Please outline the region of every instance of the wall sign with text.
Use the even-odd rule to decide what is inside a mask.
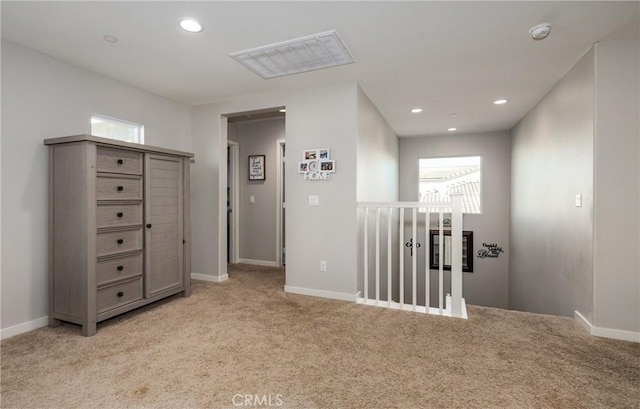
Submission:
[[[248,158],[248,177],[249,181],[265,181],[265,155],[250,155]]]
[[[298,163],[298,173],[303,174],[305,180],[331,180],[331,173],[335,173],[336,167],[335,160],[331,160],[330,155],[330,149],[310,149],[303,151],[303,160]]]

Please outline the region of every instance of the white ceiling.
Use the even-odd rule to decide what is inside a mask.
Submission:
[[[193,105],[225,100],[231,97],[275,90],[286,90],[352,80],[357,81],[399,136],[442,134],[451,126],[463,133],[508,130],[534,106],[595,42],[638,19],[638,2],[577,2],[573,1],[529,2],[306,2],[243,2],[152,2],[148,1],[126,2],[19,2],[1,1],[2,38],[174,100]],[[262,79],[232,59],[229,53],[335,29],[357,62],[335,68],[267,80]],[[528,34],[529,28],[541,22],[553,23],[552,34],[545,41],[533,41]],[[189,34],[178,28],[178,20],[186,15],[195,18],[206,28],[201,34]],[[495,106],[491,102],[502,97],[510,99],[507,105]],[[120,40],[114,45],[103,40],[108,33]],[[422,114],[410,114],[412,107],[424,108]]]

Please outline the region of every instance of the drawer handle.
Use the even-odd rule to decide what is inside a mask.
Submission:
[[[117,293],[118,298],[119,297],[121,297],[125,294],[121,291]]]
[[[124,189],[124,187],[122,186],[118,186],[117,189],[119,191],[123,191]]]
[[[125,266],[120,265],[118,267],[117,265],[117,270],[119,271],[123,271],[124,267]]]
[[[118,239],[117,242],[119,244],[123,244],[124,242],[124,240],[122,239]]]
[[[125,162],[121,159],[118,159],[117,162],[118,165],[121,165]]]
[[[117,215],[117,217],[122,218],[123,217],[123,213],[122,212],[118,212]]]

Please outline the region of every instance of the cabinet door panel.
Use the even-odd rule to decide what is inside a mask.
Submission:
[[[145,158],[145,191],[146,259],[145,274],[146,278],[145,295],[150,297],[162,291],[184,285],[183,262],[183,235],[182,180],[182,160],[178,158],[159,155],[147,154]]]

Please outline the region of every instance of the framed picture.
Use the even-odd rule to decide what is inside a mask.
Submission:
[[[308,162],[304,161],[306,162],[299,162],[298,165],[298,173],[306,173],[308,169]]]
[[[318,159],[322,161],[330,159],[330,150],[328,149],[319,149],[318,152]]]
[[[248,158],[248,181],[265,181],[265,155],[250,155]]]
[[[312,149],[314,150],[304,150],[303,153],[303,160],[317,160],[318,158],[318,150],[316,149]]]
[[[462,271],[473,273],[473,231],[462,231]],[[430,259],[429,261],[431,269],[439,269],[439,230],[430,230]],[[444,242],[443,247],[444,255],[443,270],[451,270],[451,230],[444,230],[443,233]]]
[[[320,160],[320,171],[325,172],[335,172],[335,161],[333,160]]]

